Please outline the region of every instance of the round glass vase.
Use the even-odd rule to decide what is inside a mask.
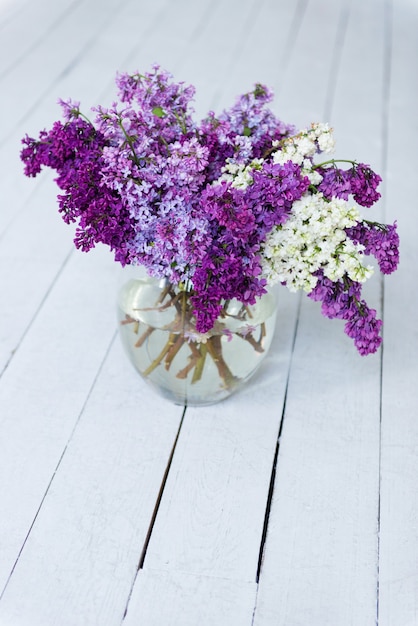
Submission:
[[[213,328],[205,334],[197,332],[188,292],[180,289],[163,279],[153,278],[143,274],[140,268],[126,267],[122,273],[122,282],[118,294],[118,312],[119,330],[125,350],[130,360],[143,379],[161,395],[177,404],[195,406],[213,404],[226,398],[243,386],[254,374],[267,354],[274,334],[277,306],[275,295],[271,291],[258,298],[254,305],[247,306],[236,300],[227,301]]]

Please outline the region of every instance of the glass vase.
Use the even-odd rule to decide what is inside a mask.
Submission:
[[[180,289],[165,280],[142,275],[140,268],[124,268],[122,283],[118,293],[118,312],[119,330],[126,353],[141,377],[163,396],[176,404],[198,406],[219,402],[238,390],[252,377],[267,354],[274,334],[277,307],[275,295],[270,291],[258,299],[253,306],[244,305],[236,300],[226,302],[213,328],[205,334],[197,332],[188,292]]]

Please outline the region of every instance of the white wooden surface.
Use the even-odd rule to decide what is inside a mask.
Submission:
[[[416,281],[418,261],[416,199],[418,0],[121,0],[0,0],[0,626],[376,626],[418,626],[418,341]],[[35,180],[25,180],[19,159],[20,137],[50,126],[59,115],[58,97],[80,99],[84,108],[111,101],[116,70],[144,70],[157,61],[179,79],[197,85],[196,115],[226,106],[258,80],[276,90],[275,110],[284,120],[304,127],[312,121],[329,121],[335,126],[338,154],[369,162],[384,176],[384,199],[370,213],[372,219],[398,220],[402,241],[400,270],[394,275],[367,285],[368,298],[384,317],[384,349],[372,357],[359,358],[339,323],[323,319],[316,304],[282,290],[274,348],[253,383],[240,394],[217,406],[184,411],[157,398],[138,378],[123,354],[115,332],[114,297],[118,269],[105,249],[85,255],[72,249],[72,232],[58,217],[51,173]]]

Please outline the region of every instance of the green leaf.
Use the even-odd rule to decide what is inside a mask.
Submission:
[[[265,88],[262,84],[258,83],[255,86],[254,92],[253,92],[255,97],[257,98],[264,97],[266,94],[266,90]]]
[[[251,136],[251,129],[247,126],[245,126],[243,131],[243,135],[248,137]]]
[[[156,116],[160,118],[162,118],[166,115],[165,114],[164,110],[161,107],[157,106],[159,107],[155,107],[152,109],[152,113]]]

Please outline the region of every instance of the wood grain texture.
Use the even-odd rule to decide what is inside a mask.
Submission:
[[[123,622],[123,626],[135,626],[142,624],[149,626],[194,626],[201,624],[208,626],[251,626],[257,585],[253,582],[243,582],[172,571],[145,570],[140,573],[138,583],[130,600],[126,617]]]

